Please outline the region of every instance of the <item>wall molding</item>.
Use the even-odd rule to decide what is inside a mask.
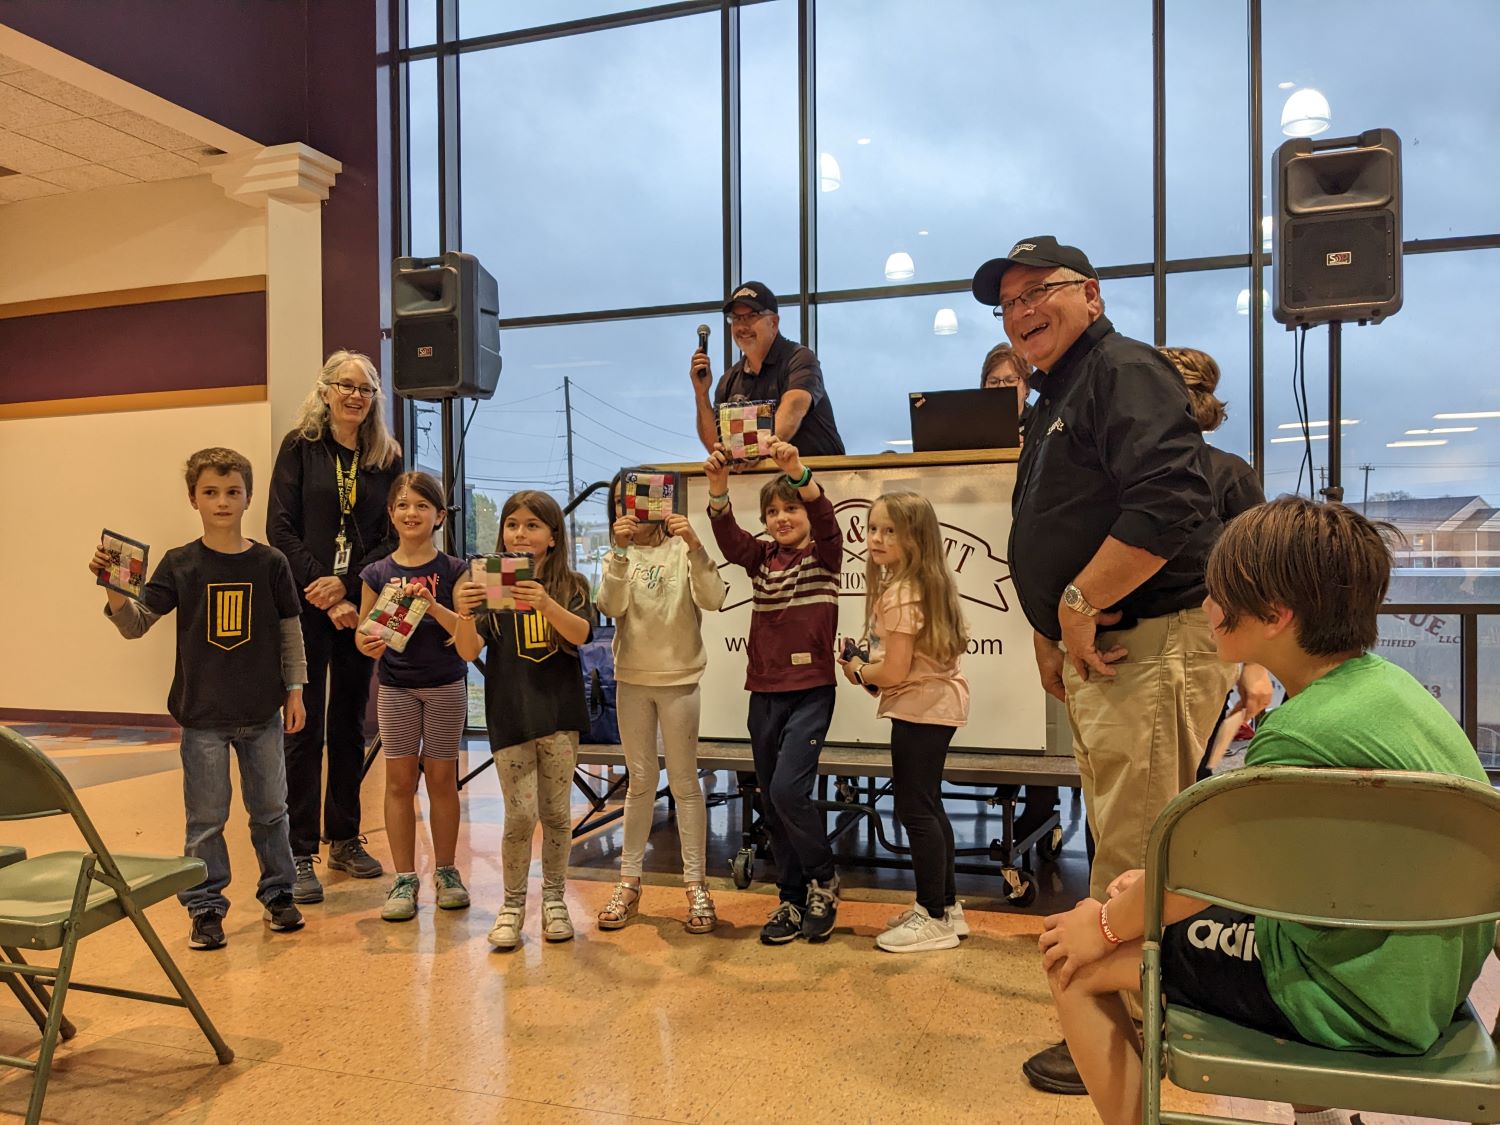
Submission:
[[[267,401],[267,387],[259,385],[151,392],[104,396],[94,396],[15,403],[0,403],[0,421],[178,408],[244,404]]]
[[[249,293],[267,292],[267,277],[259,274],[63,296],[0,304],[0,320],[58,313]]]

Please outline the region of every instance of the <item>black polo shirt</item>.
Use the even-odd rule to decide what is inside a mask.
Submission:
[[[1037,398],[1018,466],[1009,554],[1018,597],[1026,617],[1037,631],[1054,640],[1061,639],[1057,611],[1064,587],[1076,578],[1108,536],[1168,560],[1159,571],[1115,606],[1126,615],[1119,629],[1141,620],[1200,605],[1205,595],[1204,576],[1207,557],[1221,527],[1207,478],[1206,448],[1180,377],[1163,357],[1146,344],[1121,336],[1102,315],[1083,332],[1050,372],[1036,372],[1031,379]]]
[[[714,409],[730,401],[779,401],[789,389],[807,390],[813,402],[791,441],[802,456],[843,455],[845,450],[823,382],[819,361],[812,350],[778,334],[763,362],[759,373],[748,373],[744,356],[728,370],[717,385],[713,400]]]

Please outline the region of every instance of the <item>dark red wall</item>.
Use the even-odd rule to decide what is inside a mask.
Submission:
[[[386,147],[379,52],[392,0],[10,0],[0,5],[0,22],[264,144],[301,141],[340,160],[345,165],[324,209],[324,352],[346,346],[379,357],[382,310],[381,278],[390,256],[382,154]]]

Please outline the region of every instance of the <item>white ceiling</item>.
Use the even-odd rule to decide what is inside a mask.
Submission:
[[[15,174],[0,173],[0,204],[129,183],[165,180],[200,175],[199,159],[222,152],[214,145],[0,53],[0,168]]]

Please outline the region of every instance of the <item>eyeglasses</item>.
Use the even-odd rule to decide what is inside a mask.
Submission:
[[[732,326],[747,325],[752,323],[757,319],[763,316],[770,315],[769,310],[763,310],[742,314],[726,314],[725,318],[727,323]]]
[[[1012,376],[1010,377],[1002,377],[994,381],[986,382],[986,389],[991,389],[1014,388],[1021,385],[1021,380],[1017,377]]]
[[[1016,310],[1017,306],[1033,310],[1053,291],[1060,288],[1085,283],[1087,279],[1079,279],[1042,283],[1031,287],[1011,299],[1002,301],[993,310],[993,314],[998,320]]]
[[[356,396],[366,399],[373,399],[379,393],[378,388],[365,384],[357,384],[345,381],[339,381],[323,384],[337,390],[341,397],[346,399]]]

